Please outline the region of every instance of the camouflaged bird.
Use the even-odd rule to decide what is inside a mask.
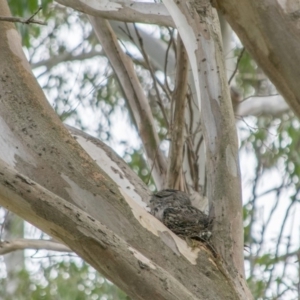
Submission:
[[[210,224],[208,216],[196,208],[192,206],[191,201],[188,195],[181,191],[170,189],[165,189],[153,194],[150,203],[151,214],[155,216],[159,220],[167,227],[176,234],[181,237],[202,240],[208,240],[211,234],[208,228]]]

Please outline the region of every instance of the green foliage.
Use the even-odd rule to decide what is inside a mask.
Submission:
[[[40,1],[42,9],[39,13],[34,17],[45,22],[50,18],[53,11],[49,14],[49,5],[53,0],[45,0],[41,1],[37,0],[29,0],[31,1],[23,0],[9,0],[8,2],[12,15],[16,17],[29,18],[35,13],[39,10],[40,5]],[[31,46],[30,45],[30,37],[39,37],[41,33],[41,25],[33,24],[28,25],[24,24],[16,23],[16,25],[22,37],[23,44],[27,47]]]
[[[298,119],[291,112],[282,116],[282,119],[270,116],[264,116],[257,118],[255,125],[250,127],[251,134],[247,138],[242,141],[242,147],[247,148],[247,151],[255,151],[260,166],[265,170],[279,167],[283,169],[283,174],[288,175],[290,183],[293,184],[296,192],[299,188],[300,164],[300,155],[299,151],[300,143],[300,137],[299,132],[300,124]]]
[[[22,300],[34,299],[50,300],[54,299],[73,300],[89,300],[105,299],[103,298],[110,300],[127,300],[131,299],[128,297],[114,285],[105,279],[85,263],[77,259],[77,262],[68,260],[59,259],[61,262],[52,262],[49,266],[44,265],[35,272],[30,272],[23,270],[16,274],[19,283],[16,292],[11,296],[7,294],[5,289],[0,289],[0,296],[2,299],[11,300],[15,299]],[[5,279],[0,279],[0,286],[6,286],[10,284]]]
[[[274,299],[274,290],[280,291],[284,294],[289,290],[292,290],[293,283],[287,279],[283,282],[284,275],[280,275],[288,268],[289,272],[296,272],[297,265],[293,264],[287,267],[287,255],[291,236],[282,230],[286,225],[291,209],[300,201],[299,193],[300,156],[299,151],[300,139],[299,130],[300,124],[298,119],[291,113],[282,115],[280,119],[276,117],[263,115],[257,118],[250,118],[244,122],[249,130],[249,135],[241,141],[241,150],[250,153],[255,153],[256,161],[256,171],[252,183],[252,195],[246,201],[243,212],[244,220],[244,238],[246,246],[245,255],[249,274],[248,283],[255,299]],[[286,210],[278,213],[284,217],[282,221],[275,220],[280,201],[284,201]],[[272,232],[276,229],[269,227],[275,223],[279,227],[275,230],[280,232],[270,241],[266,232]],[[276,181],[280,181],[274,185],[269,174],[275,174],[281,174]],[[262,193],[258,183],[266,181],[269,191],[264,188]],[[262,220],[262,208],[269,211],[269,215]],[[288,193],[288,197],[281,198],[280,194]],[[281,299],[293,299],[290,294],[287,298]],[[297,260],[292,254],[291,259]],[[269,203],[262,200],[263,199],[268,199]],[[285,286],[291,287],[288,290]],[[282,252],[283,247],[286,252]]]
[[[45,12],[52,0],[41,0],[43,1],[37,0],[29,0],[31,1],[25,0],[8,0],[12,15],[16,16],[25,17],[29,17],[28,14],[30,15],[34,13],[38,10],[40,6],[42,7]]]

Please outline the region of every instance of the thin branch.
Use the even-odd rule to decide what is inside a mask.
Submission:
[[[171,92],[171,90],[168,83],[167,76],[168,73],[167,72],[168,58],[170,50],[172,44],[174,44],[174,30],[175,29],[171,30],[168,28],[170,36],[170,40],[167,47],[165,55],[164,73],[165,77],[165,83],[167,88],[170,94]]]
[[[253,232],[252,232],[254,224],[256,211],[255,208],[257,197],[256,192],[257,194],[257,188],[258,184],[261,174],[259,171],[261,167],[261,161],[258,159],[257,165],[255,169],[255,177],[253,181],[252,192],[252,198],[250,201],[251,207],[252,205],[249,215],[250,219],[249,230],[249,234],[250,254],[250,276],[252,276],[254,272],[255,260],[254,262],[253,255],[253,251],[252,244],[254,243],[253,236]]]
[[[47,23],[39,20],[33,19],[27,19],[16,17],[10,17],[0,16],[0,21],[15,22],[25,24],[32,24],[47,25]]]
[[[182,41],[178,34],[177,47],[177,58],[176,79],[175,88],[172,99],[172,103],[175,105],[174,110],[174,114],[171,120],[170,126],[171,142],[169,153],[169,157],[167,177],[167,184],[169,188],[173,188],[181,190],[184,190],[184,178],[182,172],[183,150],[184,143],[185,121],[185,112],[184,114],[187,99],[186,95],[187,91],[188,73],[188,60],[186,51]]]
[[[291,246],[291,242],[292,232],[294,231],[295,217],[295,210],[292,217],[292,221],[290,225],[290,232],[288,236],[287,237],[287,241],[285,253],[289,253]],[[281,276],[282,280],[283,281],[285,277],[286,279],[287,274],[288,262],[287,260],[284,260],[284,264]],[[282,286],[282,282],[281,281],[277,281],[277,289],[276,294],[279,295],[279,299],[281,298],[281,294],[280,291]]]
[[[300,249],[297,249],[297,250],[290,252],[284,253],[286,254],[281,255],[276,258],[276,262],[284,261],[288,259],[288,258],[297,257],[300,255]],[[257,255],[259,256],[253,256],[254,260],[257,261],[260,257],[261,259],[261,255]],[[250,256],[249,255],[245,255],[245,260],[249,260],[250,258]],[[275,263],[275,259],[274,257],[274,261]]]
[[[281,241],[287,220],[290,213],[291,208],[298,202],[295,201],[291,201],[285,213],[279,234],[277,241],[275,254],[274,257],[275,261],[279,257],[279,253]],[[265,296],[266,291],[270,289],[269,288],[274,278],[274,274],[276,265],[274,264],[273,264],[270,269],[269,272],[269,278],[267,282],[265,291],[264,296]]]
[[[30,16],[27,20],[27,22],[31,22],[33,19],[38,13],[42,8],[42,6],[39,6],[37,10],[31,15],[33,16]]]
[[[156,76],[156,81],[157,83],[161,88],[165,94],[166,98],[170,101],[168,102],[171,102],[171,98],[170,91],[167,87],[167,82],[166,80],[164,85]],[[159,103],[158,104],[159,106]]]
[[[275,202],[272,207],[268,217],[267,219],[262,226],[261,233],[261,237],[259,243],[258,248],[256,252],[256,257],[259,257],[261,254],[263,250],[264,241],[265,237],[265,233],[269,227],[269,223],[270,224],[276,210],[280,202],[280,198],[281,194],[283,188],[287,188],[290,184],[287,183],[287,184],[284,183],[285,179],[283,179],[283,181],[280,187],[274,188],[273,191],[276,191],[276,198]],[[271,192],[272,190],[273,189],[270,190],[265,192],[259,195],[256,195],[257,198],[261,197],[265,195],[270,191]],[[252,206],[252,210],[254,210],[257,208],[253,207]]]
[[[68,7],[70,7],[80,12],[86,13],[88,15],[117,21],[126,22],[135,22],[153,24],[164,26],[168,26],[175,27],[174,23],[165,6],[163,3],[142,2],[128,1],[118,1],[118,2],[102,0],[97,0],[97,2],[90,0],[83,1],[77,0],[56,0],[56,2]]]
[[[2,255],[13,252],[13,251],[29,249],[41,250],[42,249],[51,251],[68,252],[72,252],[72,250],[68,247],[60,243],[50,240],[27,239],[14,239],[16,240],[6,241],[1,241],[0,244],[0,255]]]
[[[228,81],[229,86],[236,73],[238,69],[239,64],[242,58],[245,51],[245,47],[244,46],[240,53],[238,57],[235,69],[232,74],[229,80]]]
[[[190,196],[193,206],[203,211],[208,212],[208,200],[205,196],[205,182],[206,178],[205,173],[205,160],[204,143],[201,125],[199,107],[192,95],[191,87],[188,84],[187,103],[185,113],[185,143],[183,151],[183,161],[182,172],[184,177],[185,187],[185,191],[187,191]]]
[[[144,146],[149,166],[153,165],[153,178],[158,189],[161,189],[164,185],[167,170],[165,157],[159,147],[160,141],[156,130],[151,108],[140,83],[134,70],[132,62],[123,52],[111,27],[106,20],[89,16],[91,22],[105,52],[111,63],[124,94],[130,110],[133,115],[136,126]]]
[[[77,61],[75,60],[81,61],[86,59],[90,59],[94,57],[100,56],[104,54],[103,51],[98,51],[94,49],[89,52],[83,52],[79,54],[75,55],[73,54],[75,49],[74,49],[70,52],[65,52],[59,55],[51,57],[51,58],[45,60],[41,60],[35,63],[32,63],[31,66],[34,70],[34,68],[43,67],[41,66],[46,67],[47,71],[51,70],[52,68],[60,63],[68,61]]]
[[[167,115],[164,108],[163,102],[161,98],[160,93],[158,89],[156,77],[154,73],[147,54],[145,50],[143,45],[143,41],[135,24],[134,23],[134,28],[137,36],[138,38],[140,49],[141,51],[147,66],[153,81],[153,85],[156,92],[156,94],[158,101],[157,101],[161,109],[165,121],[168,128],[169,128],[169,124],[168,120]]]
[[[27,24],[27,25],[33,23],[31,24],[47,25],[47,23],[39,20],[34,19],[34,18],[42,8],[43,7],[39,7],[36,12],[33,13],[29,18],[25,19],[17,17],[8,17],[0,16],[0,21],[16,22],[20,23]]]

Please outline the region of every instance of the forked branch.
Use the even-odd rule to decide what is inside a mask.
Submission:
[[[132,113],[147,156],[150,169],[153,165],[153,177],[158,189],[161,189],[164,185],[166,174],[166,160],[160,148],[160,143],[158,135],[156,131],[153,117],[149,103],[145,95],[141,85],[134,70],[132,61],[124,53],[118,42],[116,37],[108,22],[106,20],[89,16],[90,19],[98,38],[114,70],[125,96],[129,108]]]

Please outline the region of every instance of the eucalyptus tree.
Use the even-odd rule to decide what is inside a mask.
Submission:
[[[155,3],[75,1],[59,0],[60,4],[85,13],[101,45],[101,52],[95,49],[93,55],[104,55],[108,58],[143,146],[144,156],[157,189],[170,188],[184,190],[190,194],[193,204],[208,213],[212,221],[212,237],[208,244],[199,242],[192,247],[169,230],[149,213],[150,190],[113,150],[97,139],[69,126],[65,126],[50,105],[32,73],[31,68],[23,53],[18,33],[12,23],[2,20],[0,24],[1,123],[0,202],[2,206],[23,218],[51,236],[77,254],[134,299],[252,299],[245,277],[243,250],[243,218],[238,150],[235,121],[222,48],[220,24],[216,9],[224,16],[254,58],[295,112],[299,112],[297,77],[297,19],[291,19],[296,7],[265,1],[251,4],[247,1],[186,1]],[[172,38],[170,45],[175,45],[163,62],[173,55],[173,67],[169,75],[154,54],[150,55],[151,45],[145,45],[141,31],[135,26],[126,26],[124,32],[131,41],[135,41],[152,78],[159,109],[151,107],[151,95],[145,93],[133,64],[134,57],[126,55],[126,45],[119,43],[113,25],[108,20],[154,24],[176,28],[178,32],[177,39]],[[158,118],[165,129],[169,145],[168,159],[160,146],[162,137],[157,131]],[[1,14],[9,18],[10,13],[6,2],[2,0],[0,6]],[[292,61],[279,40],[290,46],[294,57]],[[165,80],[159,80],[159,70],[165,70]],[[290,31],[287,36],[278,26]],[[167,80],[173,80],[171,88]],[[267,8],[272,14],[266,14]]]

